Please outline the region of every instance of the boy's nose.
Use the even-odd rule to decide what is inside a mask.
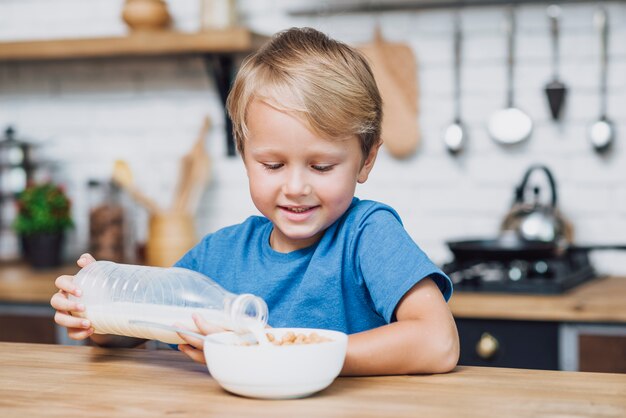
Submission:
[[[292,170],[288,175],[283,187],[283,191],[285,195],[291,195],[300,196],[310,194],[312,189],[311,186],[307,180],[307,175],[301,171],[303,170]]]

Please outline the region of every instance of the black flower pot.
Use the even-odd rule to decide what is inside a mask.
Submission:
[[[24,257],[31,266],[36,269],[43,269],[61,266],[61,258],[62,248],[64,241],[64,232],[57,233],[40,233],[25,235],[21,235],[22,252]]]

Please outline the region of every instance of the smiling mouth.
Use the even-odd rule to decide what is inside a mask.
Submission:
[[[280,206],[280,208],[284,210],[289,212],[298,214],[307,212],[317,207],[317,206],[300,207],[296,207]]]

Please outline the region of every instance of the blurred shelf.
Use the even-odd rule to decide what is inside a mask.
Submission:
[[[13,61],[36,61],[133,56],[179,55],[184,54],[219,54],[251,52],[268,39],[264,36],[258,35],[244,28],[235,27],[221,30],[209,30],[193,33],[188,33],[169,31],[135,32],[123,37],[110,37],[40,40],[0,42],[0,62]]]

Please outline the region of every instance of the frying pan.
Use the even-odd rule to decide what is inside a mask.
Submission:
[[[554,242],[534,241],[527,241],[520,239],[511,239],[508,237],[505,239],[500,238],[492,239],[484,239],[453,241],[449,241],[446,243],[453,254],[456,261],[475,260],[509,260],[519,258],[524,259],[535,260],[555,257],[565,253],[578,251],[587,252],[595,250],[626,250],[626,244],[592,245],[571,245]]]

